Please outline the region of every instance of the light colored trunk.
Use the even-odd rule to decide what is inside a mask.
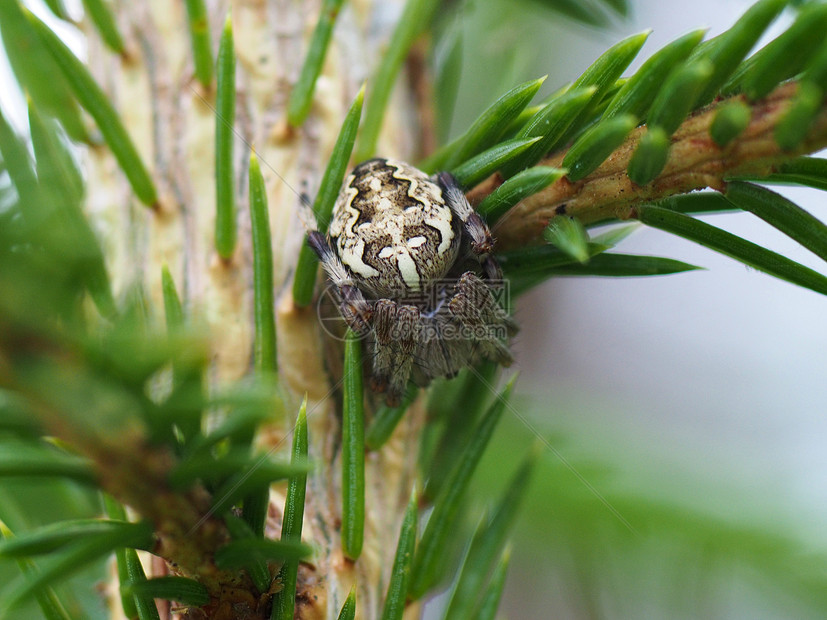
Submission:
[[[92,71],[111,98],[158,184],[160,208],[154,212],[133,199],[126,181],[108,149],[91,149],[84,154],[90,216],[103,241],[116,295],[142,293],[158,316],[162,310],[161,269],[168,265],[189,316],[208,331],[212,349],[210,384],[214,389],[251,373],[254,337],[251,244],[246,171],[252,146],[261,161],[269,202],[273,246],[280,373],[288,400],[285,419],[266,429],[260,440],[264,448],[285,449],[302,394],[307,394],[311,458],[318,466],[309,478],[303,538],[318,547],[313,562],[301,566],[297,618],[335,618],[353,582],[357,584],[358,618],[376,618],[382,603],[402,514],[413,484],[416,437],[422,414],[411,414],[382,452],[367,456],[367,517],[364,553],[355,564],[342,557],[339,537],[340,515],[339,426],[334,373],[328,372],[323,355],[323,342],[314,308],[295,309],[290,294],[291,275],[304,233],[298,214],[303,194],[313,197],[347,108],[379,58],[401,7],[401,2],[362,0],[347,3],[340,14],[308,122],[296,131],[288,131],[284,120],[287,97],[300,69],[321,0],[239,0],[231,3],[237,58],[236,170],[239,232],[237,251],[230,262],[221,261],[214,250],[214,95],[195,80],[184,1],[153,0],[115,3],[116,19],[128,46],[122,58],[105,49],[93,29],[88,27],[88,59]],[[408,159],[417,140],[416,116],[406,81],[401,79],[386,118],[381,153]],[[214,49],[230,2],[207,2]],[[283,489],[273,489],[268,534],[279,535]]]

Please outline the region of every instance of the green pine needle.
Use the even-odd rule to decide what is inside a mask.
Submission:
[[[145,547],[151,544],[152,528],[144,524],[126,524],[116,529],[93,536],[88,536],[78,539],[67,545],[60,552],[51,555],[40,564],[38,573],[31,575],[22,583],[15,582],[8,584],[0,593],[0,600],[3,606],[0,610],[0,618],[8,618],[9,611],[45,587],[50,587],[92,563],[111,554],[117,549],[123,547]]]
[[[409,597],[419,599],[441,580],[447,568],[445,562],[446,550],[456,530],[461,507],[471,478],[501,416],[505,409],[516,379],[516,375],[509,382],[504,390],[496,396],[495,400],[475,427],[471,438],[460,459],[452,470],[434,503],[434,508],[428,520],[415,554],[409,586]]]
[[[582,264],[571,263],[548,269],[546,273],[550,276],[571,276],[578,277],[589,276],[612,277],[642,277],[673,274],[700,269],[699,267],[677,260],[662,257],[612,253],[605,252],[590,257],[588,263]]]
[[[827,262],[827,226],[802,208],[780,195],[765,188],[748,183],[734,181],[727,183],[726,198],[738,207],[754,214],[782,232]]]
[[[287,119],[291,126],[298,127],[304,122],[310,110],[317,81],[322,69],[334,26],[344,0],[324,0],[320,13],[299,78],[292,90],[288,103]]]
[[[131,580],[134,576],[138,578],[146,578],[137,556],[137,552],[133,549],[120,548],[115,551],[117,573],[119,584],[123,584]],[[121,521],[127,521],[127,515],[125,507],[111,496],[104,493],[102,497],[106,515],[111,519]],[[135,597],[125,594],[121,589],[120,594],[121,604],[124,614],[128,618],[139,617]],[[133,561],[137,563],[140,570],[136,571]]]
[[[699,267],[673,259],[663,257],[634,255],[603,252],[606,246],[589,244],[590,257],[588,262],[583,264],[575,262],[569,255],[550,246],[546,246],[548,255],[540,258],[545,259],[543,267],[522,270],[515,275],[508,271],[512,296],[516,297],[552,277],[645,277],[675,274],[699,269]]]
[[[250,159],[249,176],[250,212],[253,247],[253,272],[255,332],[255,364],[258,371],[264,373],[275,372],[277,362],[273,283],[273,260],[269,216],[266,190],[256,153],[252,151]]]
[[[541,140],[540,136],[526,139],[517,138],[504,141],[479,154],[456,167],[451,171],[460,186],[469,188],[474,186],[524,152],[533,144]]]
[[[343,553],[354,561],[361,554],[364,537],[365,503],[365,461],[363,376],[362,363],[362,343],[360,337],[349,329],[345,341],[342,418],[342,519],[341,536]]]
[[[308,557],[312,554],[312,548],[305,544],[293,541],[289,542],[262,539],[257,537],[235,540],[218,549],[215,554],[216,565],[223,570],[246,568],[252,563],[260,561],[269,562],[282,562],[288,560],[298,560]]]
[[[564,252],[580,263],[586,263],[589,259],[589,236],[582,224],[577,219],[562,216],[553,218],[543,234],[545,240]]]
[[[351,105],[344,119],[313,204],[313,211],[319,231],[326,233],[332,213],[352,152],[360,122],[365,91],[365,85],[363,84]],[[312,300],[318,269],[318,260],[312,249],[305,243],[301,248],[295,273],[292,291],[294,303],[301,308],[309,305]]]
[[[593,86],[597,87],[596,99],[601,99],[637,55],[650,34],[652,30],[646,30],[623,39],[611,47],[589,66],[573,84],[571,89]]]
[[[499,367],[494,362],[485,362],[476,367],[471,367],[461,370],[457,377],[433,388],[429,397],[427,409],[429,416],[433,421],[432,426],[441,432],[434,453],[426,460],[421,461],[427,482],[423,494],[425,500],[432,500],[438,496],[447,479],[462,456],[473,435],[476,424],[485,411],[494,394],[490,386],[496,383]]]
[[[407,0],[396,27],[382,56],[375,76],[371,81],[371,89],[368,95],[365,118],[355,156],[356,161],[363,161],[375,156],[379,135],[392,89],[404,61],[415,40],[429,24],[434,13],[439,4],[438,0]]]
[[[541,445],[537,443],[507,485],[504,493],[490,519],[484,519],[479,525],[472,540],[446,610],[444,618],[454,620],[475,620],[474,610],[481,601],[487,589],[487,577],[495,567],[507,538],[518,515],[518,511],[530,485],[532,472],[541,452]]]
[[[120,54],[124,52],[124,43],[116,24],[112,13],[104,0],[83,0],[84,7],[88,15],[98,30],[103,40],[110,49]]]
[[[35,597],[45,620],[74,620],[67,611],[65,606],[53,588],[45,586],[35,593]],[[18,560],[17,563],[24,575],[29,576],[37,574],[38,569],[35,563],[29,560]],[[7,540],[13,540],[13,532],[0,520],[0,541]]]
[[[823,90],[827,89],[827,45],[823,45],[807,62],[805,66],[805,70],[801,78],[802,82],[807,82],[819,87]]]
[[[637,223],[608,227],[608,230],[598,234],[591,238],[590,243],[597,245],[601,245],[607,248],[614,247],[642,227]]]
[[[139,547],[145,549],[151,548],[152,544],[151,537],[152,531],[148,523],[130,523],[124,520],[82,519],[75,520],[65,520],[43,526],[37,529],[0,542],[0,556],[21,558],[53,553],[58,550],[62,549],[81,538],[88,538],[108,535],[131,531],[144,535],[144,543]]]
[[[246,540],[250,540],[257,541],[263,538],[255,532],[246,521],[231,512],[224,513],[223,520],[231,536],[233,541]],[[272,580],[268,566],[267,560],[263,558],[251,558],[244,568],[248,573],[259,592],[268,592]]]
[[[250,527],[255,534],[260,537],[264,535],[266,518],[269,507],[269,483],[257,488],[254,488],[243,497],[242,504],[242,518]]]
[[[656,97],[646,117],[647,124],[651,127],[661,127],[667,135],[673,134],[694,107],[702,90],[714,74],[714,67],[709,60],[702,58],[691,61],[672,73],[666,81]]]
[[[156,207],[157,195],[155,187],[147,170],[110,100],[97,84],[85,65],[79,60],[50,28],[27,10],[26,15],[41,41],[60,69],[78,102],[83,106],[96,122],[107,144],[120,165],[139,200],[151,207]]]
[[[417,531],[417,520],[418,510],[416,490],[414,489],[402,521],[389,583],[382,611],[381,620],[402,620],[406,604],[411,565],[413,560]]]
[[[504,589],[508,567],[510,562],[511,552],[510,548],[506,548],[502,555],[498,564],[493,573],[480,605],[474,615],[475,620],[495,620],[501,596]]]
[[[709,248],[778,278],[823,294],[827,294],[827,277],[781,255],[708,224],[688,216],[659,207],[651,206],[641,206],[637,208],[637,219],[648,225],[677,235]]]
[[[711,71],[696,99],[700,105],[706,104],[713,99],[769,25],[788,4],[788,0],[760,0],[743,14],[729,30],[696,49],[696,57],[708,59]]]
[[[641,67],[620,89],[612,99],[602,116],[605,120],[621,114],[631,114],[638,117],[642,117],[648,109],[669,74],[688,57],[691,52],[701,41],[707,29],[697,29],[673,41],[651,56]]]
[[[217,483],[229,480],[235,481],[240,477],[250,484],[266,484],[275,480],[279,480],[306,473],[309,467],[307,463],[286,463],[273,460],[268,455],[256,456],[250,454],[246,447],[239,447],[227,451],[216,457],[208,453],[195,454],[180,461],[169,474],[169,482],[172,487],[180,490],[189,488],[199,480]]]
[[[799,157],[777,165],[773,173],[765,177],[760,177],[747,175],[730,177],[732,178],[727,180],[746,180],[759,181],[763,183],[772,183],[802,185],[827,191],[827,160],[815,157]]]
[[[36,209],[46,209],[52,224],[49,232],[75,254],[78,265],[79,276],[84,282],[91,297],[102,316],[113,318],[116,313],[115,303],[101,247],[81,208],[83,193],[83,182],[72,156],[51,119],[44,119],[30,100],[28,109],[31,134],[36,157],[37,187],[41,202],[29,205],[28,210],[32,216]]]
[[[623,39],[605,52],[593,63],[581,75],[572,85],[572,90],[582,88],[594,86],[596,90],[588,106],[583,109],[572,124],[567,136],[570,137],[582,130],[583,123],[596,108],[597,104],[605,98],[615,87],[623,72],[635,58],[652,31],[648,30]]]
[[[507,178],[520,171],[536,164],[550,152],[561,145],[566,137],[569,128],[590,104],[597,91],[597,86],[588,86],[583,88],[569,89],[554,97],[525,122],[515,137],[520,138],[539,137],[538,141],[525,150],[523,154],[504,164],[502,168],[502,175]]]
[[[440,164],[441,169],[450,169],[495,144],[502,135],[510,123],[518,116],[531,100],[545,81],[545,77],[522,83],[504,94],[479,116],[459,140],[455,149]]]
[[[627,114],[623,114],[600,122],[585,132],[566,153],[562,163],[568,170],[567,176],[572,181],[578,181],[592,172],[620,145],[637,124],[637,117]]]
[[[487,196],[477,207],[478,213],[490,224],[495,222],[504,215],[515,205],[523,199],[536,193],[547,187],[566,174],[567,170],[541,166],[537,166],[523,171],[510,178]]]
[[[63,0],[44,0],[44,2],[56,17],[65,20],[69,19],[68,11],[67,13]]]
[[[138,620],[161,620],[154,599],[147,593],[140,592],[140,584],[147,581],[143,566],[135,549],[126,548],[115,551],[117,555],[122,552],[126,569],[125,574],[126,578],[120,581],[122,599],[127,598],[131,599],[131,604],[124,604],[125,611],[129,607],[134,607]],[[131,585],[133,589],[131,595],[126,590],[127,583]],[[135,586],[139,587],[138,592],[134,590]]]
[[[338,616],[338,620],[355,620],[356,604],[356,586],[354,585],[351,589],[345,602],[342,607]]]
[[[0,151],[3,155],[6,171],[20,198],[27,203],[34,205],[38,204],[38,195],[39,189],[38,180],[34,170],[32,160],[26,145],[11,127],[0,109]]]
[[[217,66],[215,128],[215,171],[216,193],[215,245],[217,253],[225,260],[229,260],[234,253],[237,237],[236,206],[235,201],[234,134],[236,94],[235,77],[236,62],[231,18],[228,14],[219,43]]]
[[[627,175],[634,183],[640,186],[646,185],[655,179],[661,173],[668,159],[670,144],[669,137],[663,127],[651,126],[644,131],[627,167]]]
[[[181,302],[174,282],[167,266],[165,264],[162,268],[162,291],[166,320],[167,330],[171,332],[179,330],[184,325],[184,317]]]
[[[573,264],[579,262],[568,253],[552,245],[535,245],[504,252],[498,255],[502,268],[508,279],[514,279],[533,275],[548,274],[552,270],[559,267]],[[590,242],[586,245],[590,262],[597,256],[612,246]]]
[[[714,118],[709,130],[710,136],[717,145],[721,148],[725,148],[733,140],[743,133],[748,126],[752,116],[752,111],[749,105],[739,99],[734,99],[726,103],[722,104],[715,114]]]
[[[301,541],[304,513],[307,478],[306,473],[289,478],[285,502],[281,541]],[[283,566],[280,573],[282,588],[275,599],[271,616],[273,620],[292,620],[294,616],[296,590],[298,570],[298,561],[288,559]],[[306,461],[308,453],[308,439],[306,413],[307,399],[306,394],[299,411],[297,421],[293,431],[292,457],[294,462],[299,463]]]
[[[25,15],[22,5],[17,1],[0,2],[0,33],[9,63],[22,90],[28,94],[39,108],[48,114],[57,118],[71,138],[78,141],[89,142],[90,137],[81,115],[81,110],[58,66],[37,35],[32,25]]]
[[[815,3],[802,8],[795,22],[777,38],[762,48],[748,63],[748,70],[743,79],[741,86],[746,95],[753,101],[765,96],[782,81],[799,73],[817,50],[824,44],[824,34],[827,29],[827,5]]]
[[[465,35],[458,19],[454,24],[443,29],[438,41],[434,41],[432,56],[433,60],[433,86],[434,110],[436,118],[436,133],[441,142],[446,139],[450,131],[457,106],[458,95],[461,91],[461,80],[463,65],[463,54],[465,46]],[[420,170],[427,170],[421,166]],[[426,171],[432,172],[435,168]]]
[[[722,195],[718,192],[712,191],[704,191],[687,194],[672,196],[658,202],[657,206],[681,213],[688,214],[711,213],[731,212],[738,209]]]
[[[776,127],[774,135],[776,141],[781,148],[788,151],[795,149],[805,140],[812,125],[821,107],[824,97],[824,91],[818,86],[810,82],[801,81],[789,109]]]
[[[83,176],[70,150],[68,143],[64,140],[57,122],[53,119],[44,117],[38,107],[29,99],[28,104],[29,127],[39,171],[38,177],[41,183],[52,185],[56,191],[62,195],[65,201],[73,205],[79,205],[84,196],[85,192]]]
[[[227,450],[218,457],[207,452],[194,454],[183,459],[173,468],[168,477],[169,483],[176,490],[188,489],[198,481],[226,484],[227,481],[237,481],[241,477],[246,484],[268,484],[269,482],[307,473],[309,466],[306,462],[287,463],[275,460],[265,454],[261,456],[251,455],[245,446]]]
[[[190,458],[205,456],[209,450],[224,440],[228,440],[234,444],[241,444],[246,446],[250,444],[250,438],[254,436],[256,427],[268,419],[274,419],[274,411],[279,412],[282,404],[279,398],[273,398],[273,388],[267,385],[270,398],[264,399],[260,402],[240,405],[234,404],[234,413],[225,419],[205,436],[196,437],[186,445]],[[224,404],[219,401],[213,404]]]
[[[253,151],[250,158],[249,176],[251,229],[253,250],[253,275],[255,332],[254,347],[255,367],[258,374],[265,378],[273,376],[277,371],[277,362],[274,289],[273,278],[273,261],[269,215],[265,185],[257,157]],[[258,536],[262,536],[269,503],[269,479],[257,487],[250,484],[252,476],[244,481],[244,486],[250,490],[244,498],[242,516]],[[230,505],[229,492],[217,494],[222,508],[215,507],[218,512],[224,512],[224,507]]]
[[[58,477],[67,478],[85,484],[95,484],[97,477],[86,459],[77,456],[61,453],[50,447],[45,447],[34,444],[25,444],[21,442],[4,441],[0,446],[0,477],[8,476],[25,477]]]
[[[211,46],[209,22],[204,0],[186,0],[186,5],[196,77],[204,88],[209,89],[212,83],[214,68]]]
[[[156,578],[131,581],[122,584],[122,589],[126,594],[145,597],[152,599],[161,599],[173,601],[185,606],[202,606],[207,604],[210,600],[208,592],[204,585],[192,579],[178,576],[166,576]]]

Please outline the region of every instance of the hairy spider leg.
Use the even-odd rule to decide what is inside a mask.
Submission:
[[[386,390],[394,360],[392,329],[396,320],[398,307],[395,302],[385,299],[381,299],[376,302],[373,317],[373,323],[375,335],[373,363],[373,370],[371,380],[371,387],[374,391],[382,392]]]
[[[410,376],[414,358],[414,353],[420,337],[421,329],[421,319],[419,310],[413,306],[401,305],[398,309],[396,322],[394,327],[396,331],[398,354],[397,363],[393,365],[391,373],[386,401],[390,406],[397,406],[405,390]]]
[[[498,263],[493,257],[494,240],[487,225],[473,208],[468,201],[453,175],[447,172],[440,172],[437,176],[437,181],[442,189],[446,204],[462,223],[471,239],[471,249],[479,261],[488,280],[497,283],[502,281],[502,272]]]
[[[422,360],[418,365],[422,375],[429,381],[437,377],[454,378],[462,368],[468,365],[473,355],[474,343],[461,337],[460,330],[461,325],[452,315],[435,317],[431,319],[430,330],[437,335],[421,343],[417,356],[417,361]]]
[[[474,340],[479,342],[483,355],[507,367],[514,361],[511,353],[503,343],[507,338],[511,321],[497,303],[485,282],[471,272],[464,272],[457,285],[457,292],[449,303],[450,312],[462,323],[465,328],[474,332]]]
[[[373,320],[375,338],[372,383],[372,388],[378,392],[387,389],[386,402],[389,406],[397,406],[404,392],[411,373],[414,353],[419,341],[421,330],[421,313],[416,307],[408,305],[399,305],[390,300],[383,299],[376,302]]]
[[[318,256],[323,267],[338,291],[340,312],[350,328],[360,335],[365,335],[369,332],[372,313],[371,307],[353,281],[349,272],[329,243],[325,236],[318,231],[308,231],[308,243]]]
[[[461,323],[453,316],[448,307],[449,298],[454,294],[454,285],[448,286],[442,285],[434,293],[434,306],[420,313],[422,322],[420,341],[415,354],[414,382],[426,385],[432,379],[439,377],[451,378],[467,365],[473,354],[473,345],[463,336]]]

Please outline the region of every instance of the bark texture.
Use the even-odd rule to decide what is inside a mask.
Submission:
[[[213,244],[215,208],[214,163],[215,92],[196,82],[184,1],[146,0],[114,3],[117,23],[126,41],[126,53],[118,57],[105,48],[91,25],[86,24],[89,66],[114,103],[158,186],[160,207],[154,211],[137,203],[108,148],[90,149],[84,154],[90,218],[102,239],[116,295],[142,294],[156,313],[162,312],[161,269],[169,266],[189,316],[208,331],[211,348],[210,384],[214,388],[245,377],[252,369],[254,336],[250,221],[247,198],[247,169],[251,147],[260,159],[269,202],[277,305],[278,364],[288,406],[282,420],[263,431],[260,441],[262,449],[288,450],[292,426],[302,395],[307,394],[311,460],[319,465],[309,477],[303,539],[317,546],[317,555],[300,568],[296,618],[335,618],[353,582],[357,584],[358,618],[376,618],[381,607],[401,520],[413,482],[415,442],[422,414],[410,414],[382,453],[369,454],[366,465],[367,517],[364,552],[356,563],[342,557],[339,535],[340,522],[339,421],[335,372],[328,369],[315,307],[294,308],[290,292],[291,276],[305,232],[298,217],[300,202],[314,195],[346,110],[381,55],[403,2],[353,0],[339,16],[308,122],[293,131],[285,123],[287,98],[300,70],[320,8],[321,0],[224,0],[207,2],[214,54],[225,15],[231,8],[237,57],[236,180],[239,231],[237,251],[229,262],[219,259]],[[381,153],[411,159],[416,143],[416,111],[407,81],[401,78],[385,120]],[[210,614],[214,617],[256,617],[253,603],[240,596],[219,602]],[[270,536],[280,535],[283,489],[273,488],[267,527]],[[165,570],[155,561],[152,570]]]

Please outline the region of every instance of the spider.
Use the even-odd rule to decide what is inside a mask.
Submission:
[[[432,177],[401,161],[379,158],[360,163],[346,178],[335,203],[327,238],[316,229],[308,232],[308,242],[318,256],[336,292],[340,314],[353,331],[372,340],[373,352],[371,386],[374,391],[386,393],[386,404],[396,406],[410,379],[422,387],[436,377],[452,377],[462,368],[487,358],[507,366],[513,361],[506,341],[518,330],[514,322],[500,306],[496,297],[503,289],[502,272],[492,253],[494,242],[488,227],[472,208],[453,176],[445,171]]]

